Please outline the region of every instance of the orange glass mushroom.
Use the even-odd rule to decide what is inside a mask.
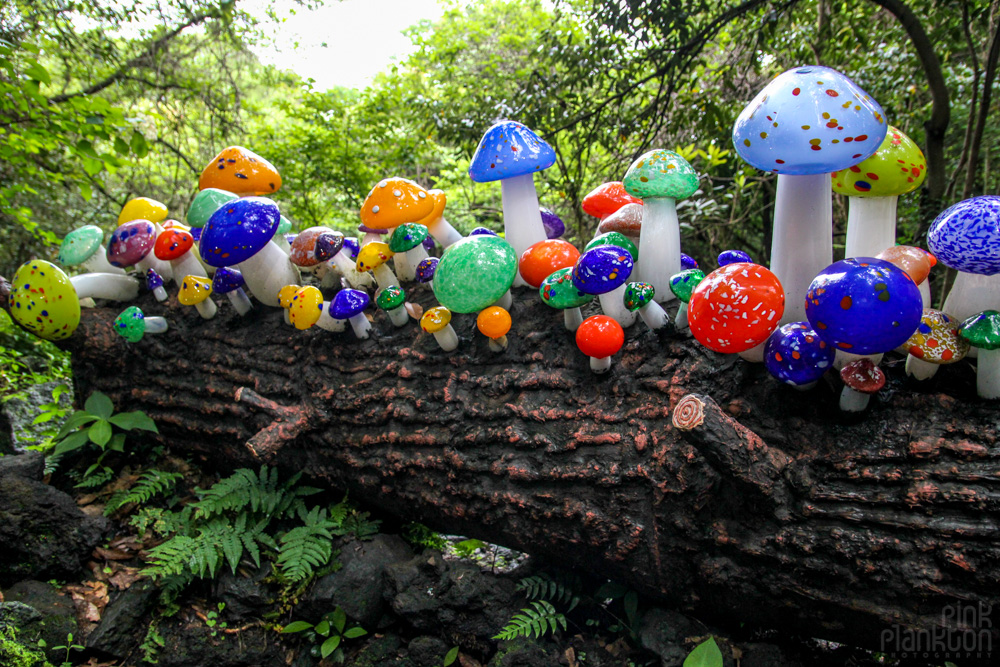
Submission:
[[[199,190],[214,188],[230,192],[242,196],[259,196],[272,194],[282,187],[282,179],[276,168],[266,159],[250,150],[240,146],[229,146],[218,154],[203,170],[199,179]]]
[[[574,266],[581,255],[579,250],[569,242],[559,239],[549,239],[532,244],[521,256],[519,260],[518,269],[523,280],[529,285],[538,289],[548,276],[560,269]]]
[[[700,343],[711,350],[722,353],[740,353],[763,343],[779,324],[785,305],[785,297],[781,284],[770,270],[755,264],[739,262],[721,267],[704,278],[692,293],[688,306],[688,316],[691,332]]]
[[[481,311],[477,317],[477,326],[480,332],[490,339],[489,346],[492,351],[500,352],[506,349],[508,342],[506,334],[510,331],[512,322],[509,312],[504,308],[497,306],[491,306]]]

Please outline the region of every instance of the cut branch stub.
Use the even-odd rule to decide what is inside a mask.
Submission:
[[[327,421],[319,410],[310,406],[284,406],[274,401],[261,396],[247,387],[241,387],[236,390],[235,400],[248,405],[251,409],[267,413],[275,417],[273,422],[250,438],[246,443],[246,447],[255,457],[267,462],[286,445],[308,431],[321,427]]]

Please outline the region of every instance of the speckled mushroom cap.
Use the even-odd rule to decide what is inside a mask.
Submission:
[[[313,326],[318,320],[321,314],[323,305],[323,296],[319,289],[313,286],[306,286],[297,290],[293,296],[288,308],[290,321],[298,330],[305,330]]]
[[[450,323],[452,315],[449,309],[443,306],[439,306],[427,310],[420,319],[420,325],[423,331],[430,333],[435,333],[442,330]]]
[[[690,256],[682,252],[680,255],[681,259],[681,267],[683,270],[694,269],[698,269],[699,265],[697,261]]]
[[[168,216],[168,210],[166,205],[156,200],[144,197],[139,197],[128,201],[123,207],[118,218],[118,224],[120,225],[137,220],[147,220],[155,223],[163,221]]]
[[[784,291],[776,276],[765,267],[748,263],[733,263],[715,270],[698,283],[690,297],[688,308],[688,318],[692,334],[704,346],[714,351],[724,353],[736,353],[748,350],[765,341],[778,325],[785,306]]]
[[[512,246],[505,240],[496,236],[469,236],[448,247],[440,259],[433,280],[433,291],[439,302],[454,312],[461,313],[477,312],[499,300],[510,289],[517,273],[518,258]]]
[[[480,236],[484,235],[489,236],[499,236],[495,231],[485,227],[480,226],[473,229],[469,234],[469,236]]]
[[[294,284],[290,284],[284,286],[279,289],[277,297],[281,307],[287,309],[289,308],[296,294],[302,287],[302,286]]]
[[[928,277],[929,273],[935,262],[935,258],[921,248],[910,246],[899,245],[887,249],[877,254],[875,258],[888,261],[906,272],[915,283],[919,285]]]
[[[103,250],[104,231],[94,225],[86,225],[72,231],[65,236],[57,256],[57,261],[64,266],[76,266],[83,263],[96,253]]]
[[[132,266],[144,258],[152,251],[156,240],[156,232],[154,224],[147,220],[135,220],[119,226],[110,236],[107,252],[107,259],[111,265],[122,268]]]
[[[429,214],[420,219],[413,222],[428,227],[439,218],[443,216],[447,201],[446,193],[439,189],[433,189],[428,191],[428,196],[432,201],[433,207]]]
[[[933,309],[923,309],[921,320],[916,330],[905,343],[906,348],[910,355],[932,364],[950,364],[963,359],[968,353],[970,343],[959,336],[959,322],[945,312]]]
[[[692,195],[698,188],[698,176],[692,166],[681,156],[675,152],[663,149],[656,149],[641,156],[629,167],[623,179],[623,185],[628,193],[639,198],[662,198],[683,199]]]
[[[351,260],[356,261],[358,255],[360,251],[360,243],[357,237],[344,237],[343,244],[343,248],[346,248]]]
[[[705,273],[699,269],[686,269],[671,277],[669,285],[672,292],[678,299],[685,303],[689,303],[691,295],[696,287],[705,277]]]
[[[482,183],[495,181],[537,172],[547,169],[555,162],[555,151],[533,131],[524,125],[515,121],[504,120],[496,123],[487,130],[476,149],[469,168],[469,176],[473,181]]]
[[[964,321],[959,327],[959,335],[971,345],[980,349],[993,350],[1000,349],[1000,312],[993,310],[986,310]]]
[[[962,201],[943,211],[932,223],[928,232],[928,247],[937,259],[947,266],[960,271],[985,275],[992,275],[1000,272],[1000,196],[986,195]]]
[[[625,293],[623,297],[623,303],[628,310],[633,312],[638,310],[653,300],[655,295],[655,289],[651,284],[643,282],[629,282],[626,286]]]
[[[320,254],[326,255],[326,252],[318,252],[318,246],[321,235],[334,234],[334,230],[324,226],[315,226],[306,229],[299,233],[290,245],[289,257],[293,264],[300,267],[312,267],[324,261]],[[340,235],[340,244],[344,236]],[[333,236],[330,240],[335,242]],[[326,258],[332,257],[333,253]]]
[[[371,228],[390,229],[407,222],[416,222],[425,218],[435,209],[435,198],[431,197],[426,189],[411,180],[397,177],[380,180],[372,189],[366,198],[360,211],[360,217],[363,224]]]
[[[395,285],[391,285],[382,290],[378,295],[376,299],[376,305],[383,310],[391,310],[403,306],[405,302],[405,291],[399,286]]]
[[[215,188],[204,188],[197,193],[188,209],[185,220],[192,228],[201,228],[207,223],[213,213],[226,203],[240,198],[235,193]]]
[[[427,237],[429,233],[427,227],[421,224],[413,223],[404,223],[396,228],[391,237],[389,243],[389,249],[394,253],[406,252],[422,244],[423,240]]]
[[[216,267],[228,266],[240,263],[252,257],[271,241],[280,220],[280,213],[278,207],[272,200],[262,197],[247,197],[226,204],[213,213],[203,231],[200,243],[200,254],[207,264]]]
[[[68,276],[55,265],[43,260],[32,260],[23,264],[14,274],[8,299],[10,316],[23,327],[39,337],[51,341],[63,340],[74,332],[80,322],[80,308],[77,294]]]
[[[592,216],[603,220],[612,215],[628,204],[642,206],[642,201],[627,192],[622,182],[618,181],[602,183],[584,197],[581,203],[582,210]]]
[[[178,259],[190,250],[194,244],[194,239],[190,232],[179,229],[172,228],[164,231],[158,236],[154,245],[154,254],[158,259],[166,261]]]
[[[164,285],[164,282],[162,278],[154,269],[151,268],[146,270],[146,286],[148,290],[152,291]]]
[[[337,293],[328,306],[328,311],[331,317],[342,320],[348,319],[362,312],[370,304],[370,299],[367,293],[361,290],[353,289],[343,289]]]
[[[212,280],[212,285],[213,291],[219,294],[227,294],[245,286],[245,281],[240,271],[229,267],[222,267],[216,270]]]
[[[540,297],[545,304],[556,309],[564,309],[581,307],[593,300],[594,295],[581,291],[573,284],[572,277],[573,267],[567,267],[554,272],[542,281],[539,290]]]
[[[832,346],[828,345],[806,322],[791,322],[782,326],[767,339],[764,352],[764,364],[768,372],[781,382],[794,386],[806,385],[818,380],[832,367],[836,354]]]
[[[317,238],[313,250],[315,257],[320,261],[326,261],[332,258],[343,249],[345,242],[345,237],[341,232],[334,230],[321,234]]]
[[[885,385],[885,374],[869,358],[863,358],[847,364],[841,369],[840,376],[845,385],[857,392],[867,394],[875,394]]]
[[[420,261],[415,268],[415,277],[417,282],[423,284],[433,280],[437,266],[440,260],[436,257],[429,257]]]
[[[632,258],[627,250],[618,246],[610,245],[600,245],[584,252],[580,257],[573,270],[572,277],[573,285],[580,291],[595,295],[603,294],[611,291],[626,283],[631,275],[634,265]]]
[[[740,250],[725,250],[718,255],[717,262],[720,267],[728,264],[740,262],[747,263],[753,263],[753,261],[749,254]]]
[[[835,70],[820,66],[802,66],[787,71],[773,79],[740,113],[733,127],[733,142],[739,156],[758,170],[795,175],[822,174],[845,169],[866,159],[880,147],[888,128],[881,106],[848,78]]]
[[[221,151],[203,170],[199,179],[199,189],[215,188],[234,193],[241,196],[256,196],[272,194],[281,188],[282,180],[278,171],[269,161],[249,149],[239,146],[230,146]]]
[[[180,289],[178,293],[178,301],[183,305],[196,305],[206,300],[212,292],[212,282],[207,278],[198,276],[188,275],[183,278]]]
[[[120,313],[115,319],[113,323],[114,330],[127,341],[132,343],[139,342],[144,336],[146,329],[145,317],[143,312],[138,306],[131,306]]]
[[[599,235],[611,232],[616,232],[624,235],[632,239],[638,239],[641,233],[642,219],[644,209],[641,203],[628,203],[623,206],[603,219],[598,226]]]
[[[585,247],[585,252],[600,246],[608,245],[615,246],[626,249],[634,262],[638,262],[639,252],[637,247],[630,238],[619,232],[607,232],[594,237]]]
[[[548,239],[556,239],[561,237],[565,232],[565,225],[560,217],[556,213],[545,207],[540,207],[540,212],[544,229]]]
[[[357,270],[361,272],[373,271],[391,258],[394,254],[389,248],[388,244],[380,242],[370,242],[361,247],[356,263]]]
[[[835,262],[825,269],[812,281],[806,295],[805,312],[810,324],[825,341],[837,349],[859,355],[883,353],[904,344],[918,326],[923,308],[919,290],[914,282],[903,270],[888,262],[874,258],[857,257]]]
[[[873,197],[898,196],[916,190],[925,180],[927,168],[925,158],[919,147],[903,132],[890,125],[887,133],[880,147],[873,155],[856,165],[832,173],[833,191],[848,196]]]

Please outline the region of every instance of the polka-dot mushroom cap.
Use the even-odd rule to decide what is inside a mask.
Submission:
[[[689,302],[692,294],[697,286],[706,277],[704,272],[696,268],[691,269],[686,269],[671,277],[669,285],[672,292],[678,299],[685,303]]]
[[[594,296],[580,290],[573,284],[572,277],[573,267],[567,267],[556,271],[549,275],[541,284],[539,290],[540,297],[545,304],[553,308],[560,309],[578,308],[592,301]]]
[[[1000,197],[988,195],[973,198],[957,203],[944,211],[932,222],[928,234],[928,247],[937,259],[947,266],[960,271],[984,275],[992,275],[1000,272]]]
[[[551,146],[525,125],[515,121],[502,120],[490,127],[483,136],[473,156],[469,171],[470,178],[476,182],[485,183],[538,172],[549,168],[555,161],[555,153]]]
[[[651,284],[643,282],[631,282],[627,284],[623,300],[625,307],[630,311],[634,312],[647,305],[655,298],[655,289]]]
[[[57,257],[58,262],[66,266],[76,266],[84,262],[98,252],[103,251],[104,231],[94,225],[85,225],[74,230],[67,234],[60,247]]]
[[[833,191],[848,196],[873,197],[883,197],[896,196],[910,192],[918,188],[925,180],[927,168],[925,157],[919,147],[906,135],[895,127],[889,126],[888,131],[881,145],[873,155],[856,165],[832,173]]]
[[[830,173],[855,165],[872,155],[882,143],[888,128],[881,106],[848,78],[835,70],[820,66],[804,66],[789,70],[773,79],[740,113],[733,127],[733,142],[739,156],[759,170],[777,173],[800,175]]]
[[[394,177],[385,179],[375,185],[366,198],[360,211],[361,222],[367,227],[381,229],[391,229],[407,222],[418,222],[430,215],[435,210],[435,200],[426,189],[409,179]]]
[[[594,295],[598,295],[613,291],[627,282],[632,273],[634,265],[633,259],[626,249],[612,245],[601,245],[588,250],[580,256],[572,272],[573,285],[580,291]]]
[[[715,270],[700,281],[691,296],[688,306],[688,317],[692,334],[704,346],[714,351],[724,353],[736,353],[748,350],[765,341],[778,325],[784,310],[784,292],[780,283],[771,271],[759,265],[746,263],[733,263]]]
[[[107,260],[114,266],[122,268],[132,266],[147,256],[153,250],[157,236],[154,224],[148,220],[133,220],[118,227],[111,234],[107,250]]]
[[[959,336],[959,327],[961,323],[946,313],[933,309],[924,309],[918,327],[905,344],[910,355],[932,364],[950,364],[961,360],[967,355],[970,343]]]
[[[115,319],[113,323],[114,330],[127,341],[133,343],[138,342],[144,337],[146,329],[145,317],[143,311],[139,308],[135,306],[131,306],[120,313]]]
[[[600,234],[587,243],[584,250],[588,251],[594,248],[604,245],[616,246],[627,250],[633,261],[638,261],[639,251],[634,242],[628,237],[622,233],[613,231]]]
[[[835,356],[835,349],[828,344],[809,326],[808,322],[791,322],[782,326],[767,339],[764,354],[764,363],[767,370],[773,377],[786,384],[797,386],[807,385],[817,381],[832,367]]]
[[[213,213],[203,231],[199,246],[201,256],[207,264],[215,267],[230,266],[243,262],[253,256],[271,241],[280,222],[280,212],[277,205],[272,200],[262,197],[247,197],[227,203]]]
[[[214,188],[233,193],[240,196],[256,196],[272,194],[281,188],[282,180],[278,170],[267,160],[249,149],[239,146],[230,146],[221,151],[203,170],[199,179],[199,190]]]
[[[69,278],[61,269],[44,260],[32,260],[22,265],[16,272],[11,282],[11,291],[8,298],[10,316],[22,326],[40,338],[56,342],[69,337],[79,325],[80,311],[78,296]]]
[[[342,234],[338,240],[335,231],[325,226],[314,226],[301,231],[290,244],[289,258],[295,265],[304,268],[314,267],[325,259],[329,259],[334,253],[329,253],[330,247],[338,242],[342,245]],[[319,245],[320,238],[325,235],[331,235],[323,241],[322,249]],[[327,241],[331,242],[329,247]]]
[[[660,198],[683,199],[692,195],[698,188],[698,175],[688,161],[675,152],[663,149],[657,149],[648,152],[638,158],[628,169],[623,179],[623,184],[627,192],[632,196],[643,199],[650,198]]]
[[[289,304],[289,318],[292,324],[299,330],[306,330],[313,326],[319,319],[324,303],[323,296],[319,289],[313,286],[305,286],[296,291]]]

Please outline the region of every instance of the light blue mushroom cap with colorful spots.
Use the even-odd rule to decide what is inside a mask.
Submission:
[[[473,157],[469,170],[470,178],[476,182],[490,182],[533,173],[547,169],[555,162],[555,153],[552,147],[526,126],[515,121],[504,120],[496,123],[487,130],[480,142]]]
[[[986,275],[1000,274],[1000,197],[990,195],[972,198],[958,203],[945,210],[932,222],[928,234],[928,248],[935,257],[948,267],[965,272]]]
[[[864,160],[876,152],[885,138],[888,128],[882,107],[851,80],[836,70],[819,66],[802,66],[785,72],[771,81],[738,116],[733,129],[733,143],[740,157],[757,169],[782,174],[803,175],[828,173],[847,168]]]

